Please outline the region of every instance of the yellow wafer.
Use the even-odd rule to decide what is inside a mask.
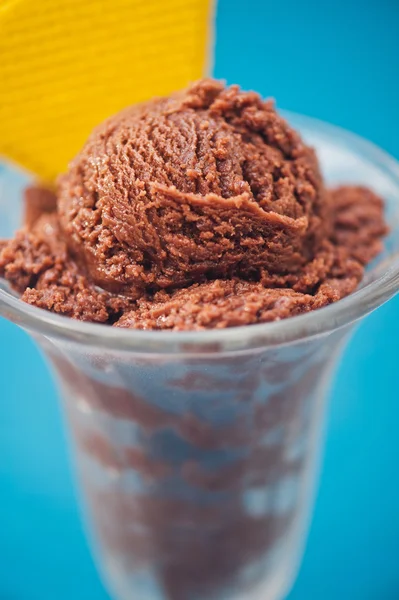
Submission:
[[[207,69],[212,33],[212,0],[0,0],[0,154],[34,172],[43,179],[51,180],[59,173],[65,170],[69,161],[82,145],[93,127],[104,119],[127,105],[145,100],[155,95],[163,95],[185,86],[191,81],[202,77]]]

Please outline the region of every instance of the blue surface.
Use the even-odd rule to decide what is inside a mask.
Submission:
[[[326,453],[316,509],[303,564],[290,600],[395,600],[399,599],[399,410],[397,389],[399,322],[399,297],[369,317],[357,332],[348,349],[338,374],[330,405]],[[399,35],[399,3],[395,0],[350,0],[325,3],[316,0],[283,2],[219,0],[215,75],[277,98],[279,106],[331,121],[367,137],[399,158]],[[55,391],[42,358],[26,334],[0,319],[0,340],[7,339],[7,344],[0,343],[1,400],[0,405],[0,600],[108,600],[92,563],[77,512],[60,411]]]

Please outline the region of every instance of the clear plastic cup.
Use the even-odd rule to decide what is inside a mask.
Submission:
[[[385,198],[390,231],[385,250],[370,267],[360,290],[337,303],[309,314],[278,322],[218,331],[170,333],[126,330],[68,320],[22,303],[4,287],[0,289],[0,313],[30,331],[45,352],[56,373],[72,435],[86,521],[100,571],[116,600],[282,600],[293,582],[306,536],[321,449],[324,406],[332,371],[354,323],[394,295],[399,287],[399,167],[393,159],[358,137],[312,119],[289,114],[289,120],[318,151],[325,176],[329,184],[353,182],[369,185]],[[0,202],[0,236],[10,236],[19,223],[23,177],[3,168]]]

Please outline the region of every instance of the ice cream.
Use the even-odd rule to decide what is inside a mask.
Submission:
[[[323,183],[316,155],[275,111],[272,102],[263,102],[258,95],[205,80],[174,96],[128,109],[99,127],[59,181],[55,195],[39,188],[27,189],[25,227],[11,240],[0,244],[0,272],[27,303],[70,317],[126,328],[181,330],[222,328],[278,320],[320,308],[351,293],[361,281],[365,266],[380,250],[385,227],[382,200],[371,191],[354,185],[328,190]],[[208,349],[199,353],[189,345],[180,353],[125,352],[102,347],[102,336],[88,347],[73,340],[65,344],[46,339],[46,349],[60,379],[78,452],[87,505],[104,562],[129,596],[165,600],[194,600],[256,597],[275,595],[274,573],[286,583],[303,520],[327,376],[343,334],[342,330],[288,344],[237,351]]]
[[[23,230],[0,251],[0,276],[7,278],[25,302],[74,318],[125,327],[175,330],[223,327],[282,319],[324,306],[352,292],[362,278],[364,265],[379,251],[385,230],[382,201],[370,191],[356,186],[326,191],[315,154],[277,113],[272,102],[212,80],[202,80],[183,92],[126,109],[99,126],[70,166],[69,171],[58,180],[54,212],[48,194],[40,217],[32,218],[41,202],[36,199]]]

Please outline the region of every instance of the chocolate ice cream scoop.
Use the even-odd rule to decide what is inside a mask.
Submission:
[[[297,272],[314,254],[321,238],[329,227],[326,198],[314,153],[276,112],[272,102],[264,102],[257,94],[241,92],[237,86],[225,89],[220,82],[205,80],[178,94],[125,110],[96,129],[82,151],[74,160],[68,173],[59,179],[59,205],[60,221],[71,251],[94,283],[107,290],[136,297],[146,290],[178,287],[210,278],[229,278],[235,275],[246,278],[258,277],[260,268],[278,274]]]
[[[129,328],[183,330],[220,328],[274,321],[321,308],[351,293],[361,281],[365,265],[381,250],[381,239],[386,233],[382,200],[366,187],[347,186],[326,190],[315,154],[276,112],[272,101],[263,101],[258,94],[207,79],[197,82],[184,91],[128,108],[97,127],[67,173],[60,177],[55,197],[46,189],[28,189],[25,226],[11,241],[0,243],[0,277],[5,277],[25,302],[73,318]]]

